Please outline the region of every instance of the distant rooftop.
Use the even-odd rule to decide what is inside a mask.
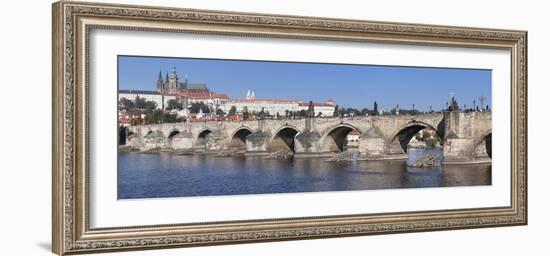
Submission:
[[[141,94],[156,95],[160,95],[157,91],[143,90],[119,90],[119,94]]]
[[[353,130],[348,134],[351,135],[360,135],[360,131],[359,133],[357,130]]]
[[[330,107],[334,106],[334,104],[328,102],[326,103],[319,103],[313,102],[312,105],[315,106],[319,106],[319,107],[323,106]],[[303,103],[299,103],[299,106],[309,106],[309,103],[301,102]]]
[[[214,98],[221,99],[229,99],[229,97],[224,93],[205,92],[201,91],[187,91],[189,92],[184,92],[176,93],[177,96],[199,99],[210,99]]]
[[[234,99],[230,101],[232,102],[247,103],[260,103],[264,102],[275,103],[298,103],[301,101],[295,100],[284,100],[266,99]]]

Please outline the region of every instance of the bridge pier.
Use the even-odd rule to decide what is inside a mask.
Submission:
[[[491,116],[486,113],[480,112],[468,112],[450,111],[444,113],[444,117],[443,119],[445,132],[443,149],[444,151],[444,159],[443,164],[463,164],[485,162],[490,162],[490,155],[485,154],[487,157],[476,155],[476,148],[481,144],[485,142],[488,135],[490,139],[491,129]],[[490,146],[488,150],[490,152]]]
[[[295,153],[294,157],[316,157],[323,156],[323,152],[321,151],[319,143],[320,143],[321,136],[318,132],[306,130],[302,133],[298,134],[295,138]]]
[[[359,136],[359,147],[360,159],[368,160],[375,159],[385,159],[385,150],[386,146],[385,139],[380,131],[377,127],[373,127]]]
[[[223,150],[227,149],[228,146],[226,142],[227,140],[226,134],[222,131],[218,129],[206,135],[205,140],[205,150],[208,151],[214,152]]]
[[[193,141],[194,141],[193,137],[191,133],[187,131],[183,131],[175,135],[170,139],[169,140],[169,144],[172,149],[176,150],[180,150],[189,149],[193,147]]]
[[[146,134],[143,138],[143,143],[141,148],[143,151],[152,149],[161,148],[165,145],[165,140],[163,135],[161,131],[159,130],[154,130],[156,131],[151,131]]]
[[[269,140],[270,140],[272,136],[269,132],[262,131],[260,130],[261,131],[256,131],[252,133],[246,137],[246,150],[245,155],[251,155],[249,156],[260,155],[267,155],[269,154],[268,147]]]
[[[140,135],[136,134],[131,134],[126,137],[126,146],[130,147],[133,149],[138,149],[142,148],[143,141],[142,143]]]
[[[444,142],[443,151],[444,149],[444,164],[463,163],[468,163],[474,161],[472,154],[470,150],[473,144],[473,139],[467,138],[446,138]]]
[[[377,160],[400,159],[406,159],[407,155],[403,151],[397,141],[393,141],[385,137],[378,127],[372,127],[366,132],[362,134],[359,138],[359,151],[360,155],[358,159],[363,160]]]
[[[321,152],[319,143],[320,143],[321,136],[315,129],[315,119],[312,102],[310,103],[307,116],[305,120],[305,129],[300,133],[296,135],[294,139],[295,151],[295,157],[311,157],[320,156]]]

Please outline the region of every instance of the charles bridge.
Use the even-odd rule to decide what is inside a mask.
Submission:
[[[127,127],[126,145],[141,151],[156,149],[175,150],[197,150],[205,152],[242,151],[247,155],[264,155],[283,150],[293,152],[295,157],[329,156],[345,150],[346,135],[354,130],[360,133],[358,145],[359,159],[365,160],[380,159],[396,159],[405,158],[409,141],[419,131],[427,128],[435,131],[441,140],[446,164],[459,163],[473,163],[490,161],[491,153],[491,112],[477,112],[448,111],[414,115],[389,115],[321,118],[310,117],[301,119],[267,119],[251,121],[217,121],[174,123],[131,126]]]

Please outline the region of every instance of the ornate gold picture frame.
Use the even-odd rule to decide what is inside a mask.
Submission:
[[[52,65],[53,129],[52,140],[53,160],[53,221],[52,250],[59,255],[78,253],[226,244],[366,235],[520,225],[527,225],[527,31],[458,27],[306,17],[138,6],[61,1],[53,4],[53,61]],[[511,123],[497,125],[510,125],[510,205],[479,208],[338,215],[190,223],[177,223],[158,225],[94,228],[90,227],[90,150],[89,65],[91,60],[89,54],[90,32],[98,29],[157,32],[159,37],[166,33],[187,33],[252,37],[378,43],[408,45],[459,47],[486,49],[504,49],[510,51]]]

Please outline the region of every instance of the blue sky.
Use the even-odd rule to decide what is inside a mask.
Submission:
[[[146,57],[134,56],[119,56],[119,89],[155,90],[158,73],[162,70],[163,76],[175,66],[178,74],[182,79],[185,74],[190,82],[206,83],[211,91],[227,93],[230,98],[244,98],[248,89],[254,90],[258,99],[293,99],[306,101],[324,102],[331,96],[339,106],[372,109],[374,101],[378,102],[379,108],[388,110],[399,104],[402,109],[411,109],[413,103],[418,110],[429,110],[430,104],[435,111],[444,108],[452,92],[462,109],[464,104],[471,108],[474,99],[479,105],[479,97],[483,95],[486,99],[484,104],[491,104],[491,70],[408,67],[330,64],[256,61]]]

